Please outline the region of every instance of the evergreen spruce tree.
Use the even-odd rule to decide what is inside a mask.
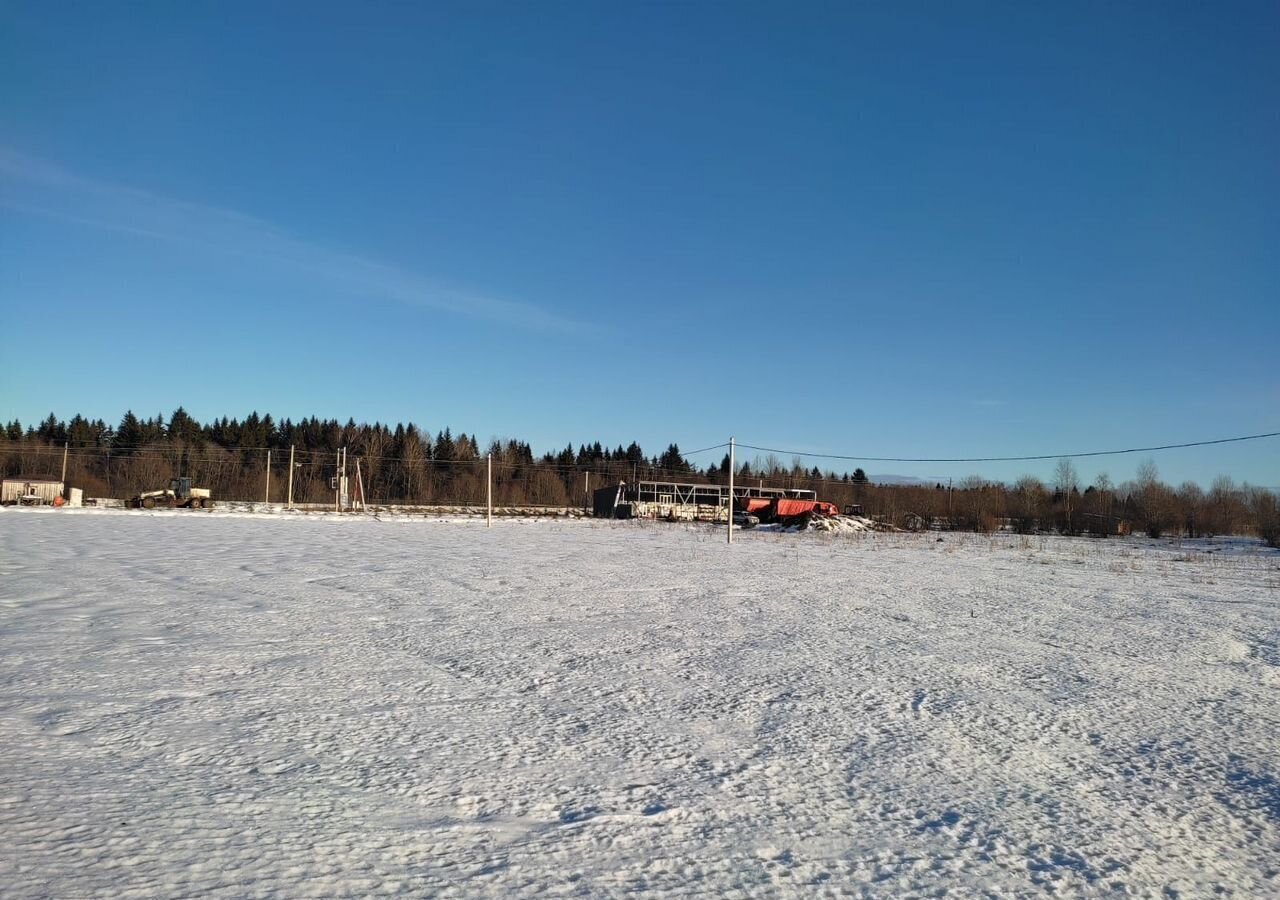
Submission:
[[[113,443],[114,447],[124,452],[130,452],[140,447],[143,442],[143,432],[142,425],[138,418],[129,410],[125,414],[116,430],[115,439]]]

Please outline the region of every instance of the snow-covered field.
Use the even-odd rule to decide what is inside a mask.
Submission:
[[[1280,554],[1251,545],[924,535],[741,534],[731,548],[709,528],[557,521],[382,521],[168,513],[0,510],[0,886],[5,897],[666,894],[732,896],[1280,896]]]

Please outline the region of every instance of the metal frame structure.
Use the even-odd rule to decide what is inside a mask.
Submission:
[[[631,484],[623,482],[594,491],[594,510],[597,517],[632,518],[672,518],[686,520],[727,522],[730,495],[736,500],[746,498],[788,498],[816,500],[816,492],[804,489],[740,485],[733,486],[665,481],[642,481]]]
[[[760,486],[736,485],[731,488],[723,485],[649,481],[641,481],[632,486],[626,486],[625,499],[634,502],[656,502],[669,504],[724,505],[731,490],[733,498],[788,498],[816,500],[816,492],[811,490],[764,487]]]

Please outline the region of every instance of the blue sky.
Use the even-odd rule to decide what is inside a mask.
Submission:
[[[199,419],[257,411],[398,421],[529,439],[539,451],[588,440],[693,448],[727,439],[814,452],[916,457],[1041,454],[1212,438],[1280,428],[1280,9],[1273,4],[882,4],[143,4],[7,4],[0,33],[0,287],[6,336],[0,356],[0,418],[166,412],[181,404]],[[1157,454],[1162,476],[1174,482],[1223,474],[1280,485],[1280,441]],[[868,470],[928,476],[1049,474],[1053,463],[867,465]],[[1130,478],[1138,457],[1080,462],[1081,474]]]

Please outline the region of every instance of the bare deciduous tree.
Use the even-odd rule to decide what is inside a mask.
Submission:
[[[1073,494],[1078,491],[1078,475],[1074,465],[1069,458],[1061,458],[1055,468],[1055,487],[1061,496],[1061,501],[1065,511],[1065,533],[1071,534],[1075,533],[1072,516],[1073,510]]]

